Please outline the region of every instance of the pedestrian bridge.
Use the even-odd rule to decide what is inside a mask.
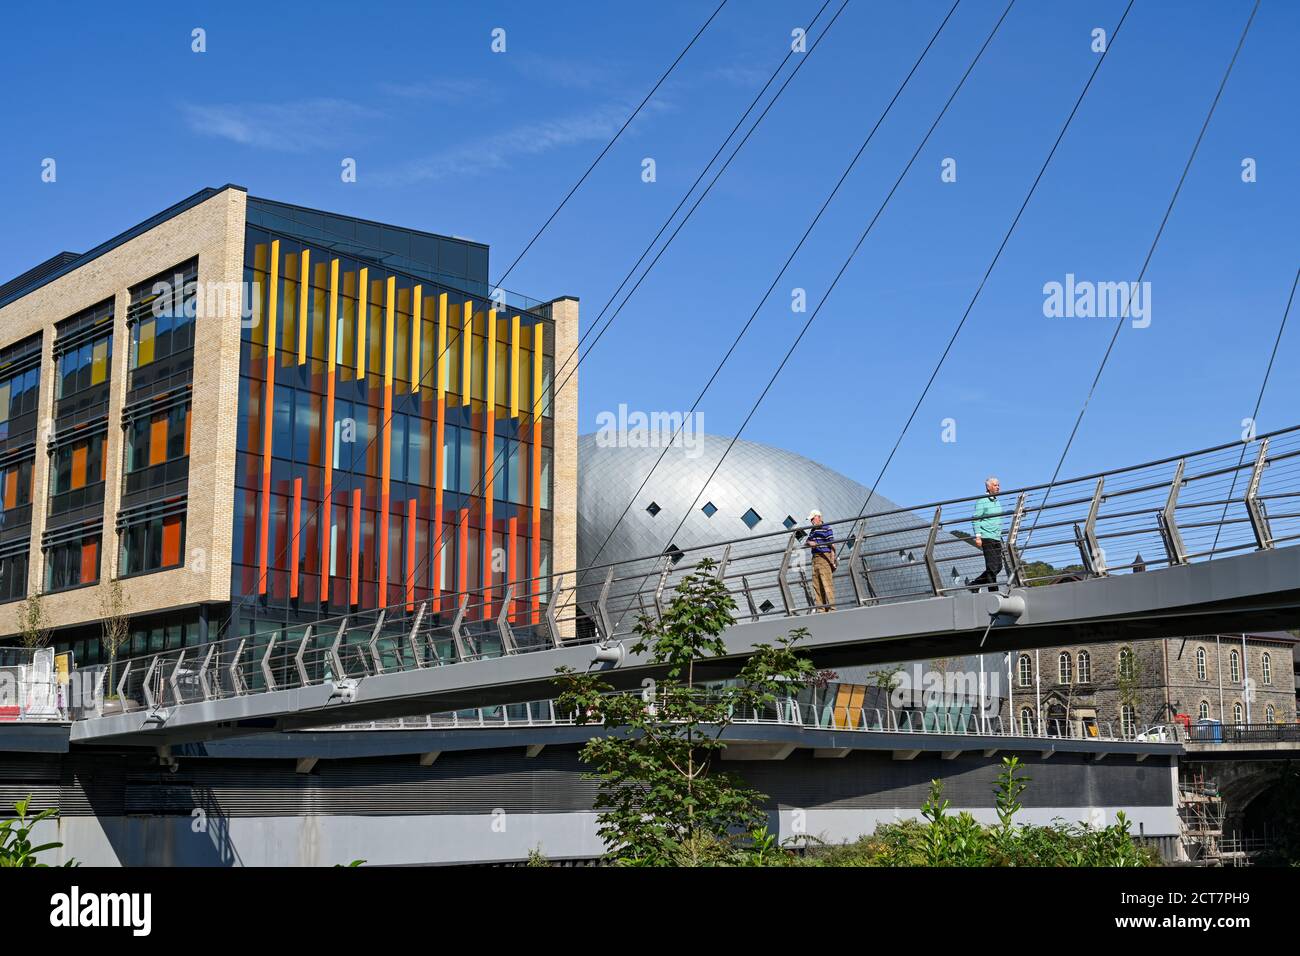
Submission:
[[[684,551],[671,544],[660,554],[531,580],[507,581],[489,594],[433,595],[401,605],[340,617],[308,619],[190,647],[171,649],[74,672],[72,742],[153,746],[271,731],[342,724],[545,699],[553,695],[556,668],[597,669],[617,688],[633,688],[659,672],[633,649],[639,620],[660,616],[681,579],[692,572],[715,575],[736,600],[735,622],[723,635],[727,653],[701,669],[705,678],[729,676],[758,644],[770,643],[800,627],[807,631],[800,645],[821,668],[914,660],[1050,646],[1295,626],[1300,616],[1300,433],[1299,426],[1269,435],[1075,479],[1003,492],[1005,572],[997,593],[972,593],[967,583],[983,565],[969,533],[976,496],[831,520],[839,548],[833,609],[813,606],[804,527]]]

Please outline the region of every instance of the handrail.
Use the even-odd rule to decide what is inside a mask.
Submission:
[[[177,704],[354,680],[372,675],[559,648],[569,644],[617,641],[634,633],[637,625],[621,623],[626,616],[663,615],[666,588],[706,560],[714,560],[713,576],[732,593],[741,612],[735,625],[807,612],[794,598],[789,575],[802,569],[806,535],[798,527],[526,579],[509,579],[492,592],[445,593],[433,611],[426,592],[391,606],[267,625],[255,632],[119,659],[118,695],[154,709]],[[1200,561],[1300,541],[1300,513],[1266,514],[1264,502],[1300,497],[1300,425],[1257,438],[1258,454],[1241,456],[1236,466],[1206,456],[1241,447],[1239,442],[1081,478],[1007,492],[1017,498],[1006,550],[1013,584],[1051,583],[1064,570],[1084,577],[1139,572],[1145,568]],[[848,530],[853,541],[833,577],[841,606],[924,600],[967,589],[981,557],[960,526],[972,518],[957,506],[980,500],[978,496],[825,522]],[[1075,528],[1077,537],[1020,542],[1019,530],[1027,515],[1044,515],[1037,529]],[[201,663],[196,680],[179,681],[181,660]],[[1226,501],[1227,476],[1241,476],[1245,493]],[[1227,506],[1219,522],[1200,520],[1210,505],[1221,506]],[[1048,505],[1033,498],[1034,491],[1050,487],[1059,493]],[[581,584],[585,572],[600,572],[598,580]],[[309,636],[332,633],[332,644]]]

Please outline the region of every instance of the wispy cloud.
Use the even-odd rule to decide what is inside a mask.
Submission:
[[[459,177],[506,169],[518,159],[589,142],[606,140],[613,136],[625,120],[631,108],[624,102],[550,120],[521,124],[471,143],[442,150],[422,158],[413,160],[377,176],[384,184],[395,185]],[[647,112],[664,108],[653,102],[647,106]]]
[[[509,65],[513,67],[525,78],[548,85],[570,89],[587,90],[610,85],[616,80],[615,70],[601,64],[580,62],[570,58],[558,58],[550,59],[528,54],[510,54],[508,58]]]
[[[352,126],[382,114],[375,110],[347,100],[332,98],[316,98],[294,102],[238,104],[182,104],[183,117],[191,130],[200,135],[224,139],[247,146],[290,152],[299,152],[332,145]]]
[[[735,65],[717,67],[709,72],[709,77],[725,83],[749,89],[758,89],[768,79],[771,74],[755,67]]]
[[[405,83],[385,82],[379,83],[379,89],[385,94],[403,99],[429,101],[446,104],[460,103],[472,100],[481,101],[490,95],[486,87],[481,81],[470,79],[444,78]]]

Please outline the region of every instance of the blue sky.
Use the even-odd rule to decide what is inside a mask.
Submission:
[[[494,277],[506,267],[716,3],[437,3],[199,4],[70,5],[54,25],[47,6],[14,8],[0,42],[6,136],[0,142],[0,276],[9,278],[61,249],[83,250],[204,186],[236,182],[258,195],[490,242]],[[1043,284],[1073,275],[1098,282],[1134,280],[1252,5],[1246,0],[1139,0],[880,489],[904,504],[975,492],[990,471],[1010,486],[1049,478],[1113,328],[1113,319],[1044,317]],[[746,432],[746,437],[795,450],[870,484],[1095,62],[1090,31],[1117,23],[1125,3],[1019,1]],[[1249,414],[1300,257],[1300,128],[1294,107],[1300,90],[1300,4],[1264,1],[1146,277],[1152,283],[1150,327],[1125,328],[1063,472],[1067,476],[1235,439]],[[580,370],[582,430],[622,402],[642,411],[686,409],[948,8],[949,2],[853,1]],[[811,19],[821,0],[731,0],[670,80],[505,283],[532,298],[577,294],[589,324],[786,50],[791,29]],[[702,406],[707,431],[732,434],[807,316],[791,314],[789,289],[799,285],[816,304],[1005,4],[965,0]],[[1260,416],[1261,431],[1300,423],[1300,308],[1294,309]],[[357,159],[358,182],[340,181],[342,158]],[[1257,160],[1258,182],[1241,182],[1242,158]],[[40,181],[43,158],[57,159],[57,183]],[[940,182],[943,158],[957,160],[957,182]],[[207,30],[207,53],[191,52],[193,28]],[[506,53],[490,51],[492,29],[506,30]],[[942,419],[956,419],[957,442],[941,441]],[[655,158],[657,182],[641,182],[643,158]]]

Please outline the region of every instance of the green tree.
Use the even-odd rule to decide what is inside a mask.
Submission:
[[[109,671],[105,692],[106,697],[115,697],[116,685],[115,668],[117,656],[120,648],[130,638],[130,619],[126,609],[126,604],[121,581],[115,578],[105,580],[100,586],[99,597],[103,643],[109,654]]]
[[[18,628],[24,646],[33,650],[45,647],[49,642],[53,631],[53,627],[44,606],[41,594],[34,590],[18,607]]]
[[[560,711],[574,714],[578,724],[601,724],[612,732],[589,740],[580,755],[600,784],[595,802],[600,833],[614,862],[635,865],[703,865],[742,861],[736,857],[755,845],[768,853],[771,839],[762,829],[764,796],[714,766],[725,745],[722,738],[735,717],[764,710],[802,689],[816,674],[811,662],[793,649],[806,630],[798,629],[774,645],[758,644],[732,682],[706,684],[698,676],[697,663],[726,655],[722,632],[733,623],[734,602],[707,560],[681,581],[661,619],[641,617],[631,649],[662,669],[663,679],[640,694],[618,693],[597,675],[560,668]]]
[[[37,855],[48,850],[60,848],[63,844],[57,841],[33,847],[30,836],[36,825],[57,815],[57,809],[49,808],[29,819],[27,814],[31,799],[30,795],[15,805],[16,819],[0,821],[0,868],[43,867],[47,864],[38,862]],[[75,862],[70,860],[63,866],[77,866]]]

